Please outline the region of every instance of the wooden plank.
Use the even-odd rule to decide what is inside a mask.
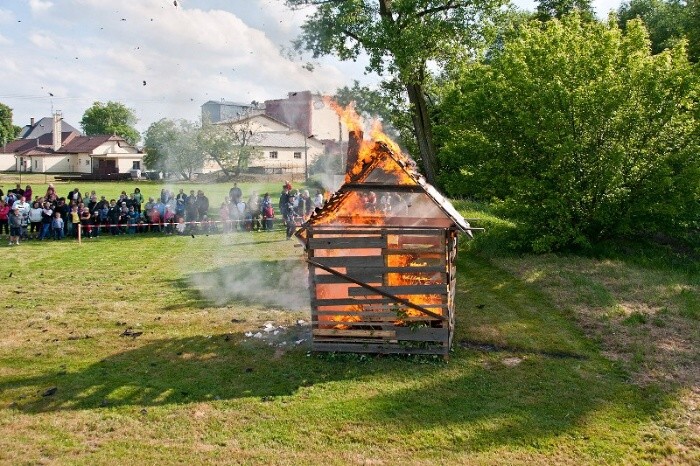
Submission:
[[[409,327],[396,327],[396,339],[400,340],[413,341],[447,342],[449,338],[449,333],[448,328],[431,328],[429,327],[413,329]]]
[[[395,337],[396,333],[395,331],[381,330],[366,330],[344,329],[312,329],[312,335],[317,336],[331,336],[354,337],[366,337],[389,338]]]
[[[308,245],[309,249],[367,249],[382,248],[386,247],[386,238],[347,237],[338,238],[324,238],[322,239],[312,238],[308,240]]]
[[[383,284],[383,275],[380,273],[369,274],[355,273],[349,273],[348,271],[347,275],[353,278],[367,283]],[[347,280],[329,274],[327,275],[314,275],[314,282],[317,284],[341,284],[339,283],[347,284]]]
[[[368,265],[369,266],[380,267],[384,265],[384,257],[380,255],[373,255],[371,256],[351,256],[317,257],[319,256],[313,257],[313,261],[328,267],[348,267]]]
[[[409,235],[442,235],[445,229],[438,227],[434,228],[426,227],[412,227],[408,226],[394,227],[385,225],[374,227],[363,225],[356,226],[348,225],[342,228],[332,225],[327,226],[315,226],[309,230],[309,237],[324,237],[324,235]]]
[[[384,293],[396,296],[399,295],[424,295],[428,294],[439,295],[447,295],[447,287],[444,285],[408,285],[404,286],[383,286],[375,287],[377,290],[371,290],[363,287],[348,288],[348,294],[351,296],[366,296],[379,294],[375,291],[378,290]]]
[[[321,304],[313,306],[320,312],[344,312],[346,313],[359,312],[357,311],[348,310],[347,306],[356,306],[357,301],[353,300],[351,304]],[[393,310],[397,308],[405,308],[406,306],[397,305],[394,301],[389,303],[369,303],[361,304],[365,311],[370,312],[377,312],[381,310]],[[423,306],[429,309],[447,309],[447,304],[441,303],[430,303]],[[324,309],[331,307],[342,307],[342,309]]]
[[[364,265],[360,267],[348,267],[347,270],[348,275],[352,275],[356,270],[386,273],[447,273],[445,266],[412,266],[400,267],[378,266],[366,266]]]
[[[439,346],[424,348],[408,348],[399,344],[354,344],[348,343],[342,344],[336,343],[316,342],[312,342],[312,351],[325,352],[341,352],[362,353],[385,354],[410,354],[447,355],[449,352],[449,348],[445,346],[443,347]]]

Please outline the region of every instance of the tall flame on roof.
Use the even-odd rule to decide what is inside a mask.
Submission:
[[[398,178],[399,184],[417,185],[416,180],[411,178],[420,176],[416,169],[415,163],[408,155],[403,153],[398,144],[389,137],[384,131],[380,121],[374,120],[371,126],[370,139],[361,139],[360,144],[358,158],[356,163],[346,175],[345,182],[358,181],[357,177],[369,167],[375,163],[381,163],[378,159],[389,154],[401,165],[392,170]],[[351,132],[358,134],[363,133],[363,126],[362,119],[355,109],[355,103],[351,102],[348,106],[344,107],[331,99],[326,99],[326,104],[336,112],[341,120]],[[409,172],[411,176],[407,175],[404,171]]]

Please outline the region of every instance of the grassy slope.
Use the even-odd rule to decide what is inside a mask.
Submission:
[[[503,257],[464,250],[460,253],[455,348],[448,364],[429,358],[372,357],[347,355],[307,355],[308,343],[292,344],[307,334],[293,323],[309,317],[303,303],[305,278],[299,268],[301,252],[278,233],[229,236],[102,238],[79,245],[72,243],[30,243],[2,250],[0,301],[4,327],[0,343],[0,462],[13,464],[60,461],[80,464],[229,462],[277,464],[433,464],[437,463],[502,464],[611,464],[698,460],[698,436],[683,422],[689,411],[682,401],[690,388],[681,381],[636,383],[637,368],[624,358],[610,359],[606,340],[584,325],[573,302],[594,311],[600,302],[584,303],[591,289],[606,288],[604,267],[592,278],[593,286],[573,287],[536,279],[566,263],[571,277],[584,276],[589,263],[549,257]],[[247,331],[256,332],[266,320],[289,326],[286,346],[244,337]],[[697,298],[698,275],[667,278],[690,292],[688,303]],[[669,297],[669,316],[696,323],[692,316],[680,315]],[[128,327],[145,332],[137,338],[119,336]],[[48,387],[58,388],[54,396],[41,396]]]

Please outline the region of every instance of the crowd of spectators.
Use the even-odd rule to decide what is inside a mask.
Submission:
[[[67,237],[77,237],[79,233],[86,238],[92,238],[104,234],[117,235],[150,232],[186,235],[198,233],[206,233],[244,231],[273,231],[275,217],[275,208],[269,192],[261,196],[255,191],[245,199],[240,188],[235,183],[219,207],[216,219],[210,218],[210,201],[202,190],[186,192],[182,189],[177,193],[162,188],[159,196],[146,199],[138,188],[128,195],[125,190],[116,198],[108,199],[104,196],[98,196],[95,191],[82,193],[76,187],[60,198],[53,185],[40,195],[35,194],[29,184],[23,190],[19,184],[5,194],[0,188],[0,234],[8,235],[10,245],[19,244],[20,240],[61,240]],[[314,208],[322,206],[323,196],[320,190],[312,200],[307,191],[292,191],[291,183],[285,182],[279,199],[278,206],[289,239],[298,225],[310,216]]]

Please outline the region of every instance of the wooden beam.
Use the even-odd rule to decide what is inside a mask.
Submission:
[[[312,265],[328,272],[334,275],[344,278],[348,281],[364,288],[375,292],[376,294],[390,298],[398,302],[421,312],[425,314],[436,318],[445,321],[445,317],[400,297],[391,295],[391,294],[355,279],[324,265],[314,261],[307,259],[307,262]]]

